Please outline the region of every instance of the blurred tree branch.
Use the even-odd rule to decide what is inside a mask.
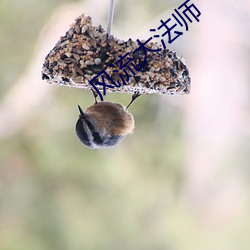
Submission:
[[[108,1],[100,5],[97,0],[93,1],[84,1],[84,2],[65,4],[56,9],[53,15],[42,31],[38,39],[35,50],[25,71],[9,90],[5,95],[0,104],[0,137],[5,138],[13,135],[22,129],[29,120],[37,111],[44,111],[43,104],[47,102],[53,90],[46,83],[41,80],[41,69],[45,57],[58,40],[60,36],[68,30],[70,24],[74,22],[74,19],[84,11],[90,14],[95,15],[94,22],[98,23],[102,23],[106,13],[107,8],[104,6],[108,5]]]

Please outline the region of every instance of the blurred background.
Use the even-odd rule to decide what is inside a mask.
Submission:
[[[1,0],[0,5],[0,218],[0,250],[108,250],[112,249],[127,250],[223,250],[250,250],[250,91],[249,87],[250,73],[250,0],[196,0],[192,1],[201,12],[200,22],[187,23],[190,29],[171,44],[167,46],[183,56],[189,68],[192,80],[191,94],[186,96],[171,96],[149,95],[140,97],[130,109],[136,120],[135,134],[129,136],[115,149],[91,150],[82,146],[75,135],[74,126],[78,117],[77,104],[85,108],[93,103],[92,93],[83,90],[49,85],[41,80],[41,70],[44,58],[81,12],[93,17],[94,24],[106,27],[109,0],[87,0],[83,1],[57,0]],[[121,39],[142,39],[151,36],[149,29],[159,26],[160,19],[167,20],[175,10],[185,0],[126,0],[116,0],[113,34]],[[132,96],[124,94],[107,94],[106,100],[127,104]]]

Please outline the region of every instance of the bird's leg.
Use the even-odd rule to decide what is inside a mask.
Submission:
[[[127,104],[126,111],[131,105],[141,94],[137,91],[138,92],[136,92],[132,95],[132,99],[128,105]]]
[[[91,90],[93,94],[95,102],[94,104],[95,104],[99,103],[97,102],[97,98],[98,94],[91,88]]]

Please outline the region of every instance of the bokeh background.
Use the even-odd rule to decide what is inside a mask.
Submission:
[[[250,250],[250,82],[250,0],[189,0],[201,11],[200,22],[189,23],[189,30],[168,47],[175,50],[184,57],[192,76],[192,90],[189,96],[171,96],[149,95],[140,97],[130,109],[136,120],[135,133],[124,140],[116,149],[91,150],[82,146],[75,135],[74,128],[78,113],[76,104],[86,107],[93,103],[92,93],[83,90],[49,85],[41,80],[41,68],[45,56],[81,12],[92,16],[95,24],[101,24],[106,27],[109,0],[89,0],[81,1],[59,0],[1,0],[0,5],[0,250],[107,250],[113,249],[126,250],[223,250]],[[166,20],[184,0],[116,0],[113,34],[121,38],[143,39],[150,37],[149,28],[158,27],[160,19]],[[125,94],[108,94],[105,99],[127,105],[131,97]]]

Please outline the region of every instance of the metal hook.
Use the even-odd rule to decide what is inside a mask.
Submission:
[[[110,3],[108,15],[107,31],[108,34],[111,34],[113,19],[114,12],[115,0],[110,0]]]

